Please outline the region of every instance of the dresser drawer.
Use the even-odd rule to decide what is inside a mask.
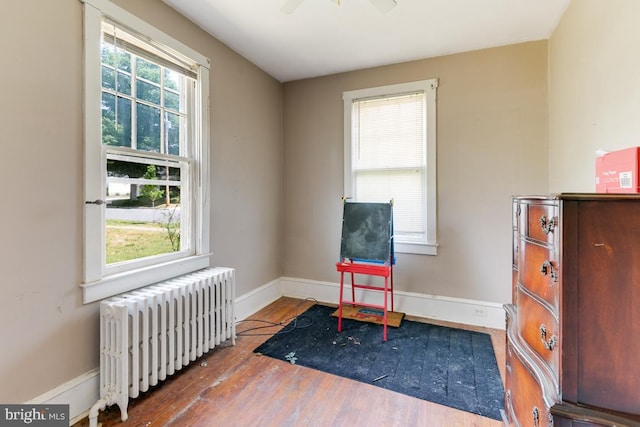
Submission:
[[[521,223],[526,220],[526,229],[521,230],[527,237],[553,245],[557,245],[558,223],[558,208],[556,204],[531,203],[533,204],[522,205],[521,217]]]
[[[532,242],[523,240],[520,247],[520,259],[518,264],[519,274],[519,282],[531,292],[535,294],[550,305],[557,311],[559,307],[559,292],[560,266],[557,257],[556,252],[549,248]]]
[[[560,359],[559,354],[560,349],[559,342],[559,324],[555,315],[531,296],[530,294],[519,287],[517,291],[517,327],[518,333],[532,350],[540,356],[547,364],[553,373],[555,379],[559,378],[559,363]]]
[[[505,408],[507,415],[509,426],[534,427],[546,427],[553,423],[548,409],[543,400],[541,387],[529,370],[523,364],[516,353],[511,343],[507,343],[506,366],[506,377]]]

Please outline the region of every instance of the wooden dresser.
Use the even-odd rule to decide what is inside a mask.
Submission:
[[[513,303],[505,305],[507,324],[505,411],[509,426],[640,426],[640,195],[574,194],[548,195],[513,197]]]

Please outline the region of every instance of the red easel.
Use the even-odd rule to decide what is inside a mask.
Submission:
[[[338,315],[338,331],[342,331],[342,316],[343,304],[348,304],[374,308],[383,309],[383,340],[387,342],[387,316],[389,295],[390,299],[391,312],[394,310],[393,290],[393,267],[394,263],[393,244],[393,237],[392,202],[386,203],[369,203],[347,202],[343,197],[344,205],[340,261],[336,263],[337,270],[340,274],[340,285]],[[383,304],[356,302],[355,289],[363,289],[383,292]],[[365,275],[383,277],[383,286],[368,285],[357,283],[355,275]],[[345,273],[350,274],[351,282],[351,300],[344,300],[344,279]]]

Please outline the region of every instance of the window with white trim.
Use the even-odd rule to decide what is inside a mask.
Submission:
[[[436,101],[437,79],[412,82],[344,92],[344,169],[345,195],[355,201],[368,202],[382,202],[393,200],[394,232],[395,251],[400,252],[435,255],[437,251],[436,217]]]
[[[81,0],[84,4],[85,108],[85,156],[84,275],[83,280],[84,302],[94,301],[209,266],[208,144],[209,140],[208,109],[209,59],[107,0]]]

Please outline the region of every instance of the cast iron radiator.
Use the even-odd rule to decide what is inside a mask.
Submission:
[[[105,300],[100,303],[100,400],[94,404],[89,413],[90,427],[96,427],[98,412],[113,404],[119,404],[122,422],[128,418],[127,410],[129,398],[134,398],[186,366],[221,343],[229,340],[235,345],[234,301],[235,297],[235,269],[218,267],[202,270]]]

